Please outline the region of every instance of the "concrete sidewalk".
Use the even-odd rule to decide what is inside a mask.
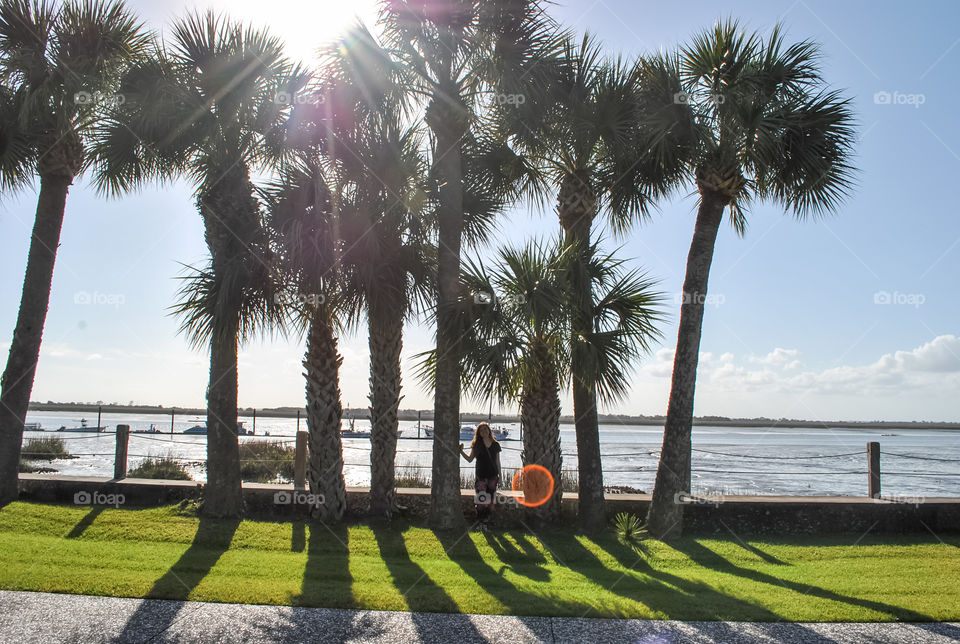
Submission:
[[[647,644],[768,642],[867,643],[957,642],[960,638],[960,624],[831,624],[692,622],[526,617],[367,611],[128,599],[10,591],[0,591],[0,642],[23,643],[82,642],[312,642],[375,642],[381,644],[424,642],[457,644],[464,642],[642,642]]]

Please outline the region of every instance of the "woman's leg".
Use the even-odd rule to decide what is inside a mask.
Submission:
[[[490,478],[485,481],[487,497],[490,501],[484,520],[485,522],[489,520],[494,510],[496,502],[498,478],[494,477],[495,478]]]
[[[475,481],[475,504],[477,521],[481,522],[485,521],[489,511],[489,505],[490,497],[487,488],[487,479],[477,478]]]

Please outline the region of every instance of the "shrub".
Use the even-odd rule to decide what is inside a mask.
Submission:
[[[634,545],[640,540],[644,527],[641,521],[636,515],[624,512],[619,514],[615,517],[614,526],[619,540],[626,545]]]
[[[192,480],[191,476],[177,459],[171,455],[165,456],[149,457],[132,470],[128,471],[127,476],[131,478],[164,479],[171,480]]]
[[[249,441],[240,443],[240,454],[241,476],[242,480],[266,483],[276,482],[278,478],[290,483],[294,478],[295,447],[271,441]]]
[[[395,487],[400,488],[431,488],[431,478],[429,474],[429,470],[412,464],[397,466],[395,473]]]
[[[38,466],[32,461],[20,459],[17,473],[54,473],[59,471],[53,468],[42,466]]]
[[[75,458],[66,449],[63,439],[57,438],[39,438],[37,439],[29,439],[22,449],[21,456],[26,460],[45,460],[66,459]]]

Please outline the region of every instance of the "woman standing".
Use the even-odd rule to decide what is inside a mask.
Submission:
[[[498,484],[500,476],[500,457],[501,447],[493,435],[490,426],[485,422],[481,422],[476,428],[475,434],[471,444],[471,451],[467,455],[461,442],[460,447],[461,455],[469,462],[476,460],[475,473],[475,497],[477,512],[477,518],[482,529],[486,528],[495,503]]]

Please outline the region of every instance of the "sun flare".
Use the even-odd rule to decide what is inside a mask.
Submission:
[[[247,0],[216,0],[210,6],[239,20],[267,28],[275,35],[284,39],[287,53],[292,59],[309,64],[315,61],[317,50],[337,38],[358,19],[369,25],[374,25],[377,13],[378,0]]]

